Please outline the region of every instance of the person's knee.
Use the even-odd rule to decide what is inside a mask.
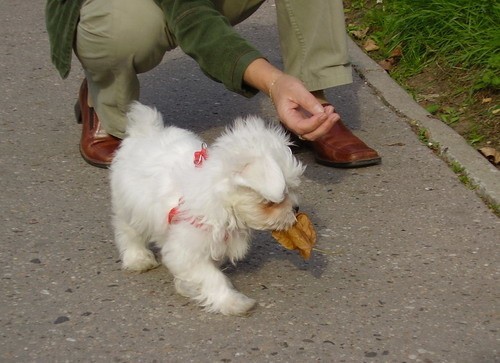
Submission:
[[[163,13],[153,0],[146,1],[142,0],[90,0],[82,7],[80,21],[78,25],[75,52],[85,68],[116,67],[133,59],[132,65],[138,73],[148,71],[161,62],[164,53],[175,46],[167,33]]]

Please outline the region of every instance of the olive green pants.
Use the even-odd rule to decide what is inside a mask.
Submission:
[[[108,133],[120,138],[124,137],[126,125],[126,113],[130,102],[139,98],[139,81],[136,75],[150,70],[160,63],[166,51],[176,48],[176,44],[165,23],[163,12],[153,0],[86,0],[81,10],[75,45],[75,52],[83,67],[88,81],[90,98],[88,103],[95,108],[103,126]],[[293,75],[300,79],[310,91],[328,88],[353,82],[348,56],[342,0],[276,0],[277,20],[282,57],[286,73]],[[265,0],[212,0],[215,5],[229,20],[234,25],[251,15]]]

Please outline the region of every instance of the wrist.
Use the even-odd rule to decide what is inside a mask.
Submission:
[[[275,105],[273,96],[273,92],[275,88],[276,84],[276,83],[286,74],[282,73],[277,75],[276,76],[270,83],[268,87],[268,91],[267,93],[269,97],[272,104]]]
[[[270,97],[271,88],[274,88],[277,80],[284,74],[282,71],[275,67],[263,58],[258,58],[249,64],[247,68],[244,73],[244,82],[253,87],[266,94]]]

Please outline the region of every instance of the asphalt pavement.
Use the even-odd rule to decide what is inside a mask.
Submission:
[[[484,199],[500,201],[499,173],[447,127],[435,121],[351,42],[351,56],[356,69],[353,84],[330,90],[328,95],[346,123],[382,155],[383,164],[359,169],[335,169],[317,165],[307,149],[296,155],[308,166],[301,189],[301,209],[310,215],[318,232],[318,249],[308,262],[277,244],[268,233],[256,233],[248,258],[225,270],[238,289],[259,302],[253,314],[244,318],[210,314],[174,292],[171,276],[164,266],[144,274],[130,274],[121,270],[110,223],[110,198],[108,171],[90,166],[81,159],[78,149],[80,130],[73,117],[73,107],[83,75],[76,59],[69,78],[62,81],[50,63],[42,1],[0,1],[0,234],[0,362],[266,362],[500,362],[499,221],[476,192],[464,186],[442,158],[421,142],[410,126],[414,122],[429,130],[432,140],[440,144],[442,157],[462,163]],[[168,53],[159,68],[141,76],[142,102],[158,107],[167,122],[197,131],[210,142],[236,116],[251,114],[276,119],[269,101],[261,94],[249,100],[231,93],[203,75],[193,61],[177,50]],[[237,28],[277,65],[280,61],[272,0]]]

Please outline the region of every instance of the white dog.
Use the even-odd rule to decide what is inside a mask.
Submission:
[[[280,127],[268,125],[258,117],[239,119],[208,148],[199,137],[189,131],[175,127],[164,127],[161,115],[155,110],[135,102],[130,108],[128,133],[114,159],[111,169],[112,208],[116,242],[121,255],[124,270],[145,271],[159,266],[155,256],[147,247],[148,241],[154,241],[161,249],[162,261],[174,276],[175,289],[182,295],[192,298],[209,311],[235,315],[245,314],[255,305],[255,301],[236,291],[229,280],[218,268],[227,259],[234,263],[245,256],[248,250],[251,230],[277,230],[289,228],[295,221],[297,198],[294,191],[298,186],[305,167],[291,154],[289,138]]]

